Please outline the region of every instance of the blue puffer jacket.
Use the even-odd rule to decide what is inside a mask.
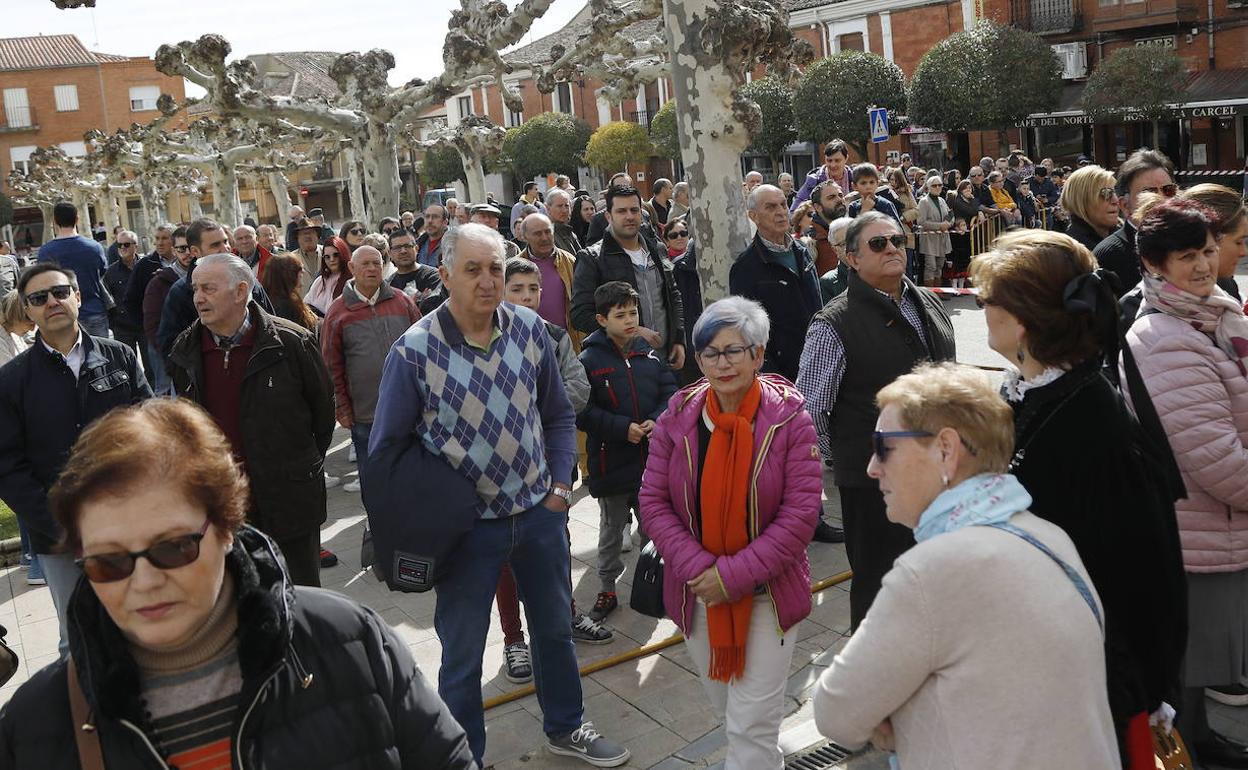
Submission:
[[[622,351],[601,328],[586,338],[579,359],[585,368],[591,387],[589,403],[577,418],[577,428],[586,433],[589,476],[587,482],[591,495],[597,497],[638,492],[647,450],[647,440],[635,445],[628,441],[628,425],[658,419],[677,388],[675,376],[669,365],[660,360],[649,344],[638,336],[627,351]]]

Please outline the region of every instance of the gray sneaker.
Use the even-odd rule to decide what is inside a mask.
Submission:
[[[578,612],[573,618],[572,627],[572,637],[575,642],[598,645],[610,643],[613,639],[613,632],[594,620],[586,614]]]
[[[579,728],[568,735],[556,738],[549,738],[547,746],[550,752],[559,755],[575,757],[597,767],[617,767],[626,763],[631,755],[629,750],[612,742],[598,733],[594,728],[592,722],[584,722]]]

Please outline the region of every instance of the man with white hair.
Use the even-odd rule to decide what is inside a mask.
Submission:
[[[369,451],[429,452],[471,482],[478,498],[478,519],[448,559],[446,575],[436,584],[435,626],[443,649],[438,692],[465,731],[477,762],[485,756],[486,736],[481,694],[482,666],[493,601],[503,563],[509,562],[526,604],[543,724],[550,752],[575,757],[601,768],[625,764],[631,753],[600,735],[584,717],[581,686],[571,634],[570,552],[566,534],[572,469],[576,459],[575,416],[561,381],[558,363],[544,321],[530,309],[502,302],[505,272],[503,239],[496,229],[469,223],[449,232],[443,239],[441,275],[450,299],[410,328],[394,346],[384,364]],[[413,499],[412,516],[445,516],[443,501]],[[404,485],[408,479],[390,477],[369,485]],[[379,489],[383,498],[396,495]]]
[[[552,225],[556,247],[572,255],[578,253],[582,246],[571,225],[572,205],[572,196],[566,191],[559,187],[553,187],[547,193],[545,199],[547,214]]]
[[[446,199],[444,204],[446,215],[448,228],[457,227],[459,223],[458,218],[460,204],[458,200],[454,197]]]
[[[304,218],[304,209],[298,205],[291,205],[288,210],[288,223],[286,227],[285,240],[285,247],[287,251],[294,251],[298,248],[297,229],[296,223],[300,220]]]
[[[118,260],[110,264],[103,277],[104,284],[111,296],[118,300],[124,297],[136,263],[139,244],[137,234],[133,231],[124,229],[115,234],[115,241],[113,245],[117,247]],[[113,338],[132,348],[146,347],[140,319],[131,315],[125,302],[117,301],[108,311],[109,323]]]
[[[763,176],[760,171],[753,170],[745,174],[743,181],[743,191],[747,196],[751,193],[753,189],[762,184],[764,180]]]
[[[283,553],[291,580],[297,585],[320,586],[320,526],[326,519],[326,493],[321,470],[334,428],[334,389],[313,332],[266,312],[252,300],[253,272],[244,260],[232,254],[219,252],[199,258],[191,278],[197,319],[177,339],[170,354],[171,374],[179,396],[191,399],[208,411],[225,435],[249,476],[253,505],[247,521],[271,536]]]
[[[669,214],[669,221],[687,215],[690,209],[689,186],[688,182],[682,181],[676,183],[673,188],[672,208]]]
[[[787,172],[781,172],[778,177],[778,185],[784,194],[789,206],[796,196],[797,192],[795,188],[793,175]]]
[[[393,343],[414,323],[420,319],[421,313],[404,291],[395,289],[383,280],[382,253],[373,246],[364,245],[355,249],[350,261],[352,278],[348,279],[341,295],[330,303],[320,332],[322,353],[334,382],[336,414],[339,424],[350,431],[362,478],[384,361]],[[343,491],[356,492],[360,490],[361,478],[344,484]],[[403,231],[403,237],[410,239],[411,235]]]
[[[272,255],[258,242],[256,230],[249,225],[244,224],[237,227],[233,232],[232,242],[234,254],[247,262],[257,276],[260,276]]]
[[[574,351],[579,353],[583,335],[572,326],[570,317],[571,295],[575,263],[575,255],[557,247],[552,220],[544,214],[534,213],[527,216],[521,225],[526,246],[519,256],[529,260],[539,267],[542,291],[537,311],[543,319],[570,333]]]
[[[283,250],[282,245],[278,238],[278,231],[276,226],[272,224],[262,224],[256,230],[257,244],[271,255],[279,252]]]

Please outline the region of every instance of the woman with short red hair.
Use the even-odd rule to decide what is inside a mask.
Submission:
[[[420,674],[405,643],[377,615],[339,594],[292,585],[274,541],[243,523],[249,485],[233,458],[228,442],[209,415],[186,400],[157,399],[109,413],[82,433],[48,500],[65,534],[63,546],[75,556],[86,578],[70,600],[68,630],[71,658],[50,664],[19,688],[0,716],[0,766],[18,768],[93,766],[128,767],[265,768],[475,768],[463,731]],[[93,728],[79,749],[79,724]]]

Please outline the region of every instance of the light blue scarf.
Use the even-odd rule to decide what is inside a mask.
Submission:
[[[921,542],[937,535],[974,525],[986,525],[1007,522],[1014,514],[1028,509],[1033,499],[1014,476],[1006,474],[980,474],[969,478],[938,495],[922,514],[914,531],[916,541]]]

